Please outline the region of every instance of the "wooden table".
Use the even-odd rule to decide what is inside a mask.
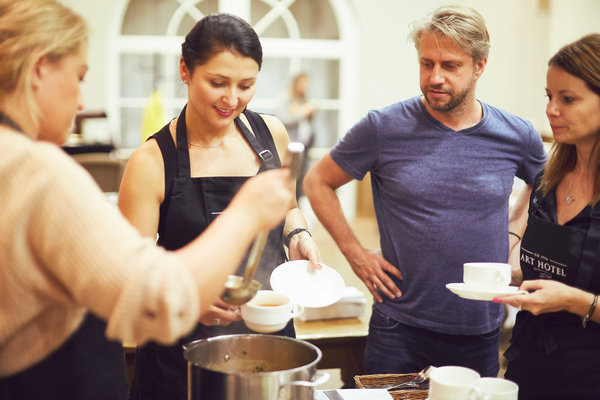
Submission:
[[[299,320],[295,320],[296,337],[313,344],[319,348],[323,354],[322,358],[317,367],[321,369],[340,368],[344,388],[354,388],[354,376],[364,374],[364,353],[368,331],[368,319],[358,318],[350,318],[346,319],[340,319],[309,321],[304,322]]]

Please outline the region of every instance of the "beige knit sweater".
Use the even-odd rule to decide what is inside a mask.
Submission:
[[[107,321],[106,337],[125,342],[142,343],[150,339],[168,344],[192,329],[199,315],[199,297],[191,274],[176,256],[154,245],[152,240],[140,236],[103,194],[87,172],[55,145],[33,141],[23,135],[0,126],[0,377],[11,375],[38,362],[55,350],[78,328],[87,309]]]

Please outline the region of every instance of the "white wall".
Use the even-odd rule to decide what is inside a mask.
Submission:
[[[85,105],[85,108],[91,110],[104,110],[107,108],[108,96],[106,80],[107,80],[107,62],[110,49],[109,32],[112,28],[115,19],[112,16],[116,6],[121,1],[109,0],[98,1],[88,0],[59,0],[63,3],[84,17],[88,24],[90,29],[88,53],[88,59],[89,69],[82,87]]]
[[[361,113],[412,96],[419,94],[417,56],[413,44],[407,40],[410,22],[423,16],[429,11],[440,5],[452,3],[476,8],[486,20],[491,39],[491,48],[486,70],[478,84],[477,98],[500,107],[531,120],[540,131],[549,132],[545,112],[545,73],[547,60],[559,47],[592,31],[600,32],[600,0],[555,0],[549,2],[550,10],[539,9],[544,2],[537,0],[458,0],[451,2],[436,0],[411,1],[407,0],[353,0],[361,23],[361,58],[360,103],[358,107]]]
[[[532,120],[539,130],[548,132],[544,109],[546,100],[544,96],[546,61],[559,47],[589,32],[600,32],[600,0],[457,0],[453,3],[470,6],[479,10],[486,20],[492,43],[487,68],[478,85],[478,98]],[[418,77],[418,67],[414,48],[407,38],[410,22],[423,16],[436,6],[449,3],[441,0],[347,0],[354,6],[360,37],[358,45],[360,58],[358,87],[359,91],[356,120],[370,109],[384,106],[393,102],[419,94]],[[106,83],[108,72],[107,62],[110,52],[110,38],[117,23],[114,17],[127,0],[61,0],[78,12],[89,22],[91,30],[89,53],[90,70],[83,88],[87,110],[107,109],[110,87]],[[547,3],[549,10],[539,9]]]
[[[600,33],[600,1],[596,0],[551,0],[551,21],[548,32],[549,40],[548,54],[550,55],[564,45],[579,38],[588,33],[595,32]]]

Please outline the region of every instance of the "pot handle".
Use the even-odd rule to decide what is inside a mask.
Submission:
[[[330,374],[327,372],[320,371],[322,372],[316,372],[314,376],[312,377],[310,381],[295,381],[289,382],[281,386],[280,390],[287,386],[294,386],[315,387],[325,383],[330,379]]]

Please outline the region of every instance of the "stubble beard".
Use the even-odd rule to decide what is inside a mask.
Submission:
[[[438,90],[442,89],[442,86],[437,87],[435,86],[427,86],[421,90],[427,102],[432,109],[439,112],[449,112],[454,110],[460,107],[465,106],[466,100],[472,91],[474,84],[474,80],[472,80],[467,88],[457,94],[453,91],[446,91],[450,95],[450,99],[446,104],[441,104],[435,103],[430,100],[427,95],[427,91],[430,89]]]

